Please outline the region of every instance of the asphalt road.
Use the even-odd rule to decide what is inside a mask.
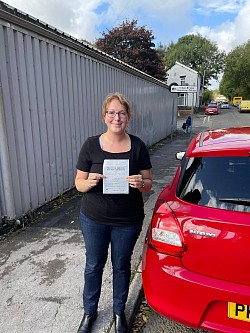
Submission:
[[[193,329],[172,321],[156,313],[151,309],[149,308],[145,299],[143,299],[138,310],[135,320],[130,332],[133,333],[137,332],[144,333],[195,333],[204,333],[209,331]],[[197,133],[207,128],[210,129],[214,129],[227,127],[246,126],[250,126],[250,113],[239,113],[237,108],[231,106],[229,109],[220,110],[218,115],[205,116],[203,113],[199,113],[192,115],[192,132],[190,135],[190,139]],[[175,145],[179,148],[178,142],[182,139],[181,127],[187,116],[180,116],[178,119],[178,126],[179,134],[173,142],[171,152],[173,149],[173,145]],[[167,175],[172,175],[175,173],[176,167],[168,164],[165,171]]]

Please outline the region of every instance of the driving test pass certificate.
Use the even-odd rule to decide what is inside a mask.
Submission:
[[[103,180],[103,193],[106,194],[128,194],[129,192],[129,185],[126,179],[127,176],[129,176],[129,160],[127,159],[105,159],[103,165],[103,175],[107,176]]]

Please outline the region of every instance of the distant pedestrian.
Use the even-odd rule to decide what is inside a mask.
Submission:
[[[191,131],[192,121],[191,116],[188,116],[186,120],[186,133],[190,133]]]
[[[131,273],[131,258],[135,244],[140,234],[144,217],[144,206],[142,193],[150,191],[152,185],[151,160],[145,144],[141,139],[133,135],[128,134],[127,129],[131,114],[131,108],[126,98],[121,93],[115,93],[107,96],[103,105],[102,116],[107,128],[106,132],[100,135],[89,137],[82,146],[77,163],[77,171],[75,182],[77,190],[83,193],[80,215],[80,225],[86,247],[86,263],[84,277],[83,301],[84,315],[77,333],[89,333],[97,316],[98,303],[101,291],[103,270],[107,260],[109,246],[111,243],[111,258],[113,270],[113,309],[116,333],[127,333],[128,327],[124,311],[128,295]],[[109,186],[105,187],[108,182]]]

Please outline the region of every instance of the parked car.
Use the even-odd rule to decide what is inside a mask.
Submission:
[[[229,109],[229,103],[227,102],[221,102],[220,106],[222,110],[223,109]]]
[[[208,104],[208,105],[205,109],[205,113],[206,115],[210,115],[213,114],[218,115],[218,108],[217,103],[215,104]]]
[[[239,103],[238,112],[242,113],[243,112],[249,112],[250,110],[250,100],[242,100],[240,104]]]
[[[143,254],[142,271],[142,279],[145,296],[150,307],[160,314],[173,320],[194,328],[226,333],[250,333],[250,275],[248,270],[250,259],[250,155],[250,127],[240,127],[203,131],[193,138],[188,147],[187,151],[178,153],[177,157],[182,159],[174,177],[170,184],[166,186],[157,199],[149,228],[146,236]]]

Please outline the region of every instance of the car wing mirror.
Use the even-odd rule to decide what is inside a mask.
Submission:
[[[184,158],[185,152],[177,152],[175,155],[177,160],[182,160],[183,156]]]

